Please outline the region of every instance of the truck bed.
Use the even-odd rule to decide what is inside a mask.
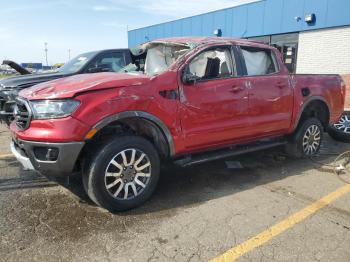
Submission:
[[[340,89],[340,85],[341,79],[340,75],[332,74],[294,74],[295,84],[295,88],[296,90],[295,95],[296,100],[305,102],[307,100],[311,97],[320,97],[324,98],[330,108],[332,108],[332,112],[330,116],[330,123],[337,122],[339,117],[344,111],[344,98],[341,94]],[[304,96],[302,94],[303,89],[308,89],[311,94]]]

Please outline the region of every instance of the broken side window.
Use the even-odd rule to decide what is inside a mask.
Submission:
[[[135,48],[131,49],[132,57],[133,62],[120,70],[119,72],[135,72],[144,73],[151,76],[157,75],[165,71],[183,55],[187,52],[193,47],[187,44],[183,43],[154,42],[150,42],[139,46]]]
[[[275,56],[274,55],[271,50],[257,48],[245,47],[241,47],[242,52],[245,62],[247,70],[247,75],[251,76],[258,75],[265,75],[272,74],[278,72],[278,68]]]
[[[147,50],[147,54],[145,64],[144,70],[147,75],[157,75],[165,71],[181,56],[189,50],[189,47],[174,45],[175,46],[160,44],[151,47]]]
[[[236,70],[233,69],[234,63],[233,64],[231,53],[229,48],[215,48],[217,49],[212,49],[201,53],[193,59],[189,65],[189,72],[193,75],[197,76],[199,80],[200,79],[210,79],[230,77],[235,75]]]

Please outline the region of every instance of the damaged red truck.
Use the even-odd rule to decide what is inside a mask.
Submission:
[[[15,111],[15,120],[11,125],[12,137],[11,149],[26,169],[34,169],[49,176],[68,176],[74,173],[82,173],[84,188],[91,199],[97,204],[111,211],[118,211],[133,208],[148,199],[156,187],[160,173],[160,163],[170,159],[179,165],[185,166],[285,144],[287,152],[298,157],[315,155],[319,151],[325,127],[339,120],[344,108],[345,86],[339,75],[296,75],[288,73],[277,50],[261,43],[224,38],[170,38],[146,43],[137,49],[134,61],[123,69],[123,73],[102,73],[78,75],[48,82],[21,91]]]

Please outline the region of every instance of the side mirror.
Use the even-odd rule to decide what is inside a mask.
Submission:
[[[193,73],[188,72],[188,70],[185,70],[183,74],[182,79],[183,83],[190,84],[195,84],[200,78],[198,76],[191,74]]]

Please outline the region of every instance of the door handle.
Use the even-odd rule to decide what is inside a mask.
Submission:
[[[280,88],[286,87],[286,83],[282,82],[278,82],[277,81],[276,86]]]
[[[235,93],[245,90],[244,89],[242,86],[234,86],[236,85],[232,86],[232,90],[231,88],[230,92]]]

